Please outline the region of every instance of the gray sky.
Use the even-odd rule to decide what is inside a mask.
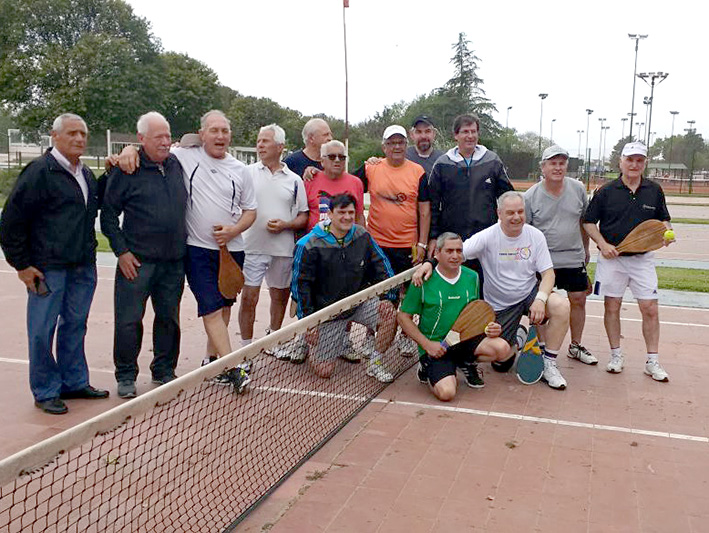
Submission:
[[[350,120],[353,124],[375,114],[386,105],[416,97],[442,85],[452,75],[451,46],[460,31],[465,32],[481,62],[479,71],[487,95],[499,109],[497,119],[505,125],[507,106],[512,106],[508,124],[520,132],[540,130],[540,93],[548,93],[543,112],[543,136],[550,137],[550,122],[554,117],[554,140],[576,155],[579,142],[578,130],[586,130],[586,108],[592,108],[588,140],[594,158],[599,155],[600,118],[607,118],[606,156],[621,135],[621,118],[631,111],[634,45],[627,33],[649,34],[639,45],[638,72],[665,71],[671,75],[655,89],[652,129],[660,138],[671,134],[671,110],[679,111],[675,124],[675,134],[683,133],[689,119],[696,120],[695,128],[707,138],[709,123],[705,102],[709,72],[706,60],[709,41],[705,28],[709,7],[702,2],[684,0],[632,2],[504,1],[483,4],[460,0],[351,0],[347,15],[349,66]],[[201,3],[181,0],[128,0],[138,15],[148,19],[165,49],[185,53],[203,62],[217,72],[222,83],[246,95],[267,97],[307,115],[320,112],[344,118],[344,67],[341,0],[210,1]],[[636,92],[636,122],[645,122],[644,96],[650,96],[650,87],[638,78]],[[586,133],[581,135],[581,151],[586,143]]]

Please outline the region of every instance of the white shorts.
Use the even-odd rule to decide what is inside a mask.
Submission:
[[[262,254],[250,254],[246,253],[243,268],[245,281],[245,285],[253,287],[260,287],[265,277],[268,288],[284,289],[290,287],[293,261],[292,257],[278,257]]]
[[[634,298],[641,300],[658,300],[658,280],[655,266],[654,253],[649,252],[641,255],[621,256],[611,259],[606,259],[599,253],[595,275],[594,294],[611,297],[622,298],[628,286]]]

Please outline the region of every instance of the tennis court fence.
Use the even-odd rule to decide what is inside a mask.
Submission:
[[[353,364],[337,356],[358,353],[368,356],[374,341],[379,348],[394,335],[393,307],[379,302],[394,295],[411,279],[412,269],[343,300],[267,336],[207,366],[202,367],[0,462],[0,533],[55,532],[200,532],[233,531],[245,516],[387,386],[367,373],[372,359]],[[244,394],[237,394],[234,386],[214,381],[217,374],[246,360],[251,362],[251,383]],[[403,357],[393,342],[381,362],[396,378],[413,365],[417,357]],[[348,326],[340,336],[324,335],[318,325],[342,317],[361,321]],[[280,360],[266,353],[279,349],[298,356],[304,349],[310,353],[304,365]],[[310,361],[334,361],[335,368],[329,380],[316,375]],[[376,342],[372,336],[371,325],[379,322]],[[305,332],[319,329],[319,341]]]

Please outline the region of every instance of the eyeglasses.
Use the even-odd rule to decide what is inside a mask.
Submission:
[[[347,155],[341,154],[328,154],[326,157],[331,161],[339,160],[344,161],[347,159]]]

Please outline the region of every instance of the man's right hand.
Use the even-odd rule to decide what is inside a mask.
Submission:
[[[371,165],[376,165],[380,163],[382,159],[382,158],[374,156],[370,156],[366,161],[366,164]]]
[[[17,272],[19,278],[27,288],[30,292],[37,293],[37,288],[35,284],[35,278],[44,279],[44,274],[35,267],[31,266]]]
[[[119,256],[118,261],[119,267],[123,276],[127,279],[131,281],[137,277],[138,273],[138,268],[142,265],[131,252],[125,252]]]
[[[304,169],[303,175],[302,177],[304,181],[308,181],[312,180],[314,176],[319,170],[317,167],[313,166],[309,166]]]
[[[606,242],[598,245],[599,250],[605,259],[612,259],[620,255],[615,246],[612,245]]]
[[[417,287],[421,287],[424,281],[429,279],[433,271],[432,265],[428,262],[424,262],[419,266],[415,272],[412,277],[412,283]]]
[[[115,166],[118,166],[119,160],[119,156],[115,154],[108,156],[104,159],[104,163],[105,171],[108,172],[112,170]]]
[[[445,354],[446,348],[439,342],[432,341],[427,338],[422,347],[428,355],[436,359],[441,357]]]
[[[125,174],[133,174],[139,166],[139,153],[137,148],[131,145],[127,145],[118,156],[118,166]]]

